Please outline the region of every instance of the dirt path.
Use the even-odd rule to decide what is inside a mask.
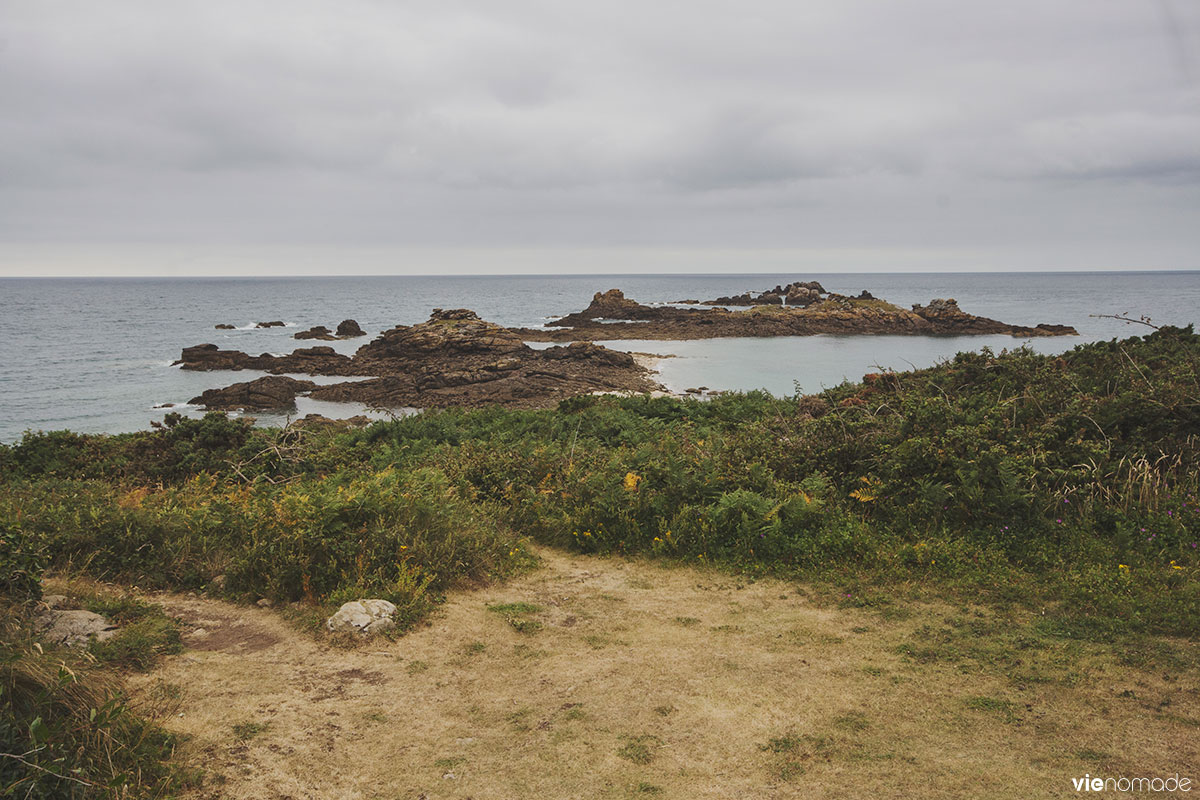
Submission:
[[[794,586],[769,580],[743,585],[716,573],[542,550],[543,568],[508,584],[453,595],[431,624],[394,642],[383,640],[354,651],[329,649],[305,637],[270,611],[184,596],[161,598],[170,610],[206,631],[188,638],[189,650],[137,682],[174,685],[182,692],[184,712],[166,721],[213,775],[199,796],[242,798],[503,798],[1075,797],[1071,777],[1179,774],[1200,780],[1200,708],[1194,671],[1190,677],[1145,674],[1073,645],[1066,665],[1057,649],[1031,651],[1027,662],[997,670],[920,645],[940,629],[954,630],[966,609],[923,609],[911,615],[813,607]],[[542,611],[504,615],[488,609],[489,604],[535,603]],[[1048,679],[1021,679],[1027,668]]]

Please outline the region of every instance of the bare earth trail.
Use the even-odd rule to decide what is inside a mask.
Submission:
[[[185,747],[212,776],[196,796],[240,798],[726,798],[1076,797],[1069,779],[1085,775],[1180,775],[1200,779],[1200,705],[1195,678],[1139,672],[1085,650],[1077,654],[1083,681],[1014,682],[1011,675],[940,661],[920,663],[896,648],[916,642],[914,631],[962,615],[964,609],[928,608],[890,619],[870,610],[815,607],[791,584],[765,580],[743,585],[721,573],[628,560],[592,558],[541,549],[542,567],[509,583],[452,594],[431,624],[392,642],[382,638],[355,650],[332,649],[303,635],[271,611],[176,595],[156,598],[203,633],[187,636],[189,648],[134,684],[178,686],[184,711],[164,724],[191,737]],[[515,602],[536,604],[542,611],[506,616],[487,606]]]

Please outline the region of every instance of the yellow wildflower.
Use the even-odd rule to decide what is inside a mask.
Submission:
[[[630,492],[637,491],[639,485],[642,479],[642,477],[631,471],[624,476],[623,485],[625,491]]]

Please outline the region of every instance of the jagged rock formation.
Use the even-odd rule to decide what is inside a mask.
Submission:
[[[276,321],[258,322],[255,327],[258,328],[262,328],[285,327],[285,322],[277,320]]]
[[[688,339],[726,337],[765,337],[822,334],[875,334],[956,335],[1003,334],[1020,337],[1074,335],[1078,332],[1068,326],[1040,324],[1034,327],[1012,325],[962,312],[953,300],[937,300],[909,311],[874,297],[866,290],[855,298],[825,291],[817,282],[797,282],[756,295],[749,293],[690,304],[712,306],[704,310],[663,306],[646,306],[629,299],[616,289],[596,294],[587,309],[550,322],[544,329],[513,329],[513,333],[528,341],[562,341],[634,339]],[[720,308],[731,305],[748,305],[745,309]]]
[[[411,326],[397,326],[362,347],[351,357],[337,354],[329,347],[304,348],[287,355],[250,355],[209,344],[184,348],[180,362],[185,369],[200,370],[258,369],[275,374],[286,373],[375,377],[321,386],[288,378],[264,378],[205,393],[191,402],[218,408],[270,408],[290,405],[302,392],[317,400],[360,402],[379,407],[443,407],[499,404],[516,407],[543,407],[570,396],[599,391],[647,392],[661,389],[634,357],[587,342],[541,350],[531,349],[518,335],[501,326],[480,319],[474,312],[465,309],[435,310],[427,322]]]
[[[820,300],[820,296],[826,292],[819,282],[813,281],[805,282],[797,281],[785,286],[778,285],[772,289],[755,295],[750,292],[745,292],[739,295],[719,297],[713,300],[703,301],[691,300],[679,301],[684,304],[716,306],[740,306],[773,305],[806,306]]]

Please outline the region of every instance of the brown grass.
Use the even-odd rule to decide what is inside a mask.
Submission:
[[[162,597],[173,611],[204,626],[208,644],[171,659],[145,681],[166,681],[184,688],[183,712],[168,727],[191,736],[188,746],[213,775],[199,796],[239,798],[816,798],[1075,797],[1071,777],[1174,774],[1200,780],[1200,700],[1195,669],[1166,675],[1121,665],[1118,655],[1076,644],[1057,660],[1034,652],[996,668],[981,658],[948,657],[945,643],[923,650],[918,631],[961,630],[963,613],[985,618],[983,610],[925,607],[885,617],[869,610],[816,607],[794,586],[766,580],[744,585],[719,573],[542,551],[543,568],[508,584],[453,595],[431,625],[392,642],[382,639],[357,649],[334,649],[299,634],[270,610],[234,607],[202,598]],[[540,629],[522,633],[488,605],[533,603]]]

